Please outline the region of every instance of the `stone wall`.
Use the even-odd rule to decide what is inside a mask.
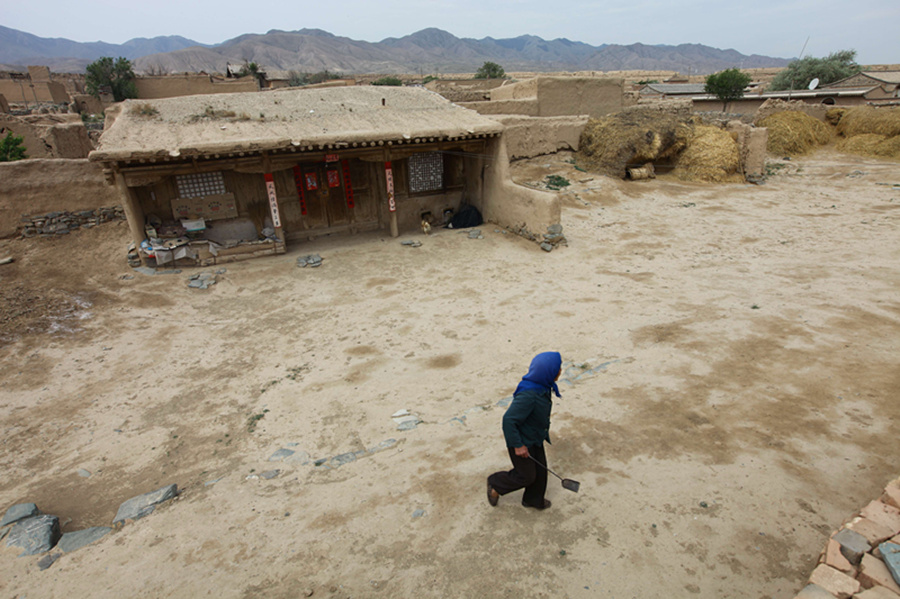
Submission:
[[[73,160],[59,159],[30,159],[13,162],[0,163],[0,237],[7,237],[15,235],[24,216],[45,214],[53,212],[77,212],[118,205],[121,201],[114,187],[108,185],[100,167],[86,159]]]
[[[82,210],[74,212],[64,211],[56,211],[44,214],[21,216],[18,226],[19,233],[26,238],[41,236],[63,235],[80,228],[90,228],[99,224],[115,220],[126,220],[123,208],[119,205],[88,210]]]

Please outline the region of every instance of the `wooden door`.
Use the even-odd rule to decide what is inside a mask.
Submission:
[[[345,196],[340,168],[340,164],[330,164],[308,165],[303,168],[303,182],[305,190],[307,209],[307,221],[310,229],[327,228],[350,224],[350,213]]]

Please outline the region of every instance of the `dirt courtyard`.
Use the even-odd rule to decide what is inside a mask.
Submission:
[[[187,288],[188,271],[162,276],[135,274],[125,265],[126,224],[108,224],[61,238],[0,241],[0,254],[17,260],[0,268],[3,311],[0,315],[0,510],[27,500],[59,518],[65,532],[110,524],[120,502],[174,482],[183,493],[150,515],[60,559],[47,570],[0,542],[2,597],[429,597],[790,598],[803,587],[829,534],[898,475],[900,367],[900,192],[900,165],[822,151],[811,158],[776,163],[767,185],[698,185],[667,179],[627,183],[577,171],[565,153],[513,164],[514,180],[534,186],[550,173],[574,182],[561,193],[567,247],[546,254],[533,244],[485,223],[481,240],[451,229],[391,239],[385,232],[296,243],[286,255],[231,264],[208,291]],[[514,493],[492,509],[485,499],[485,476],[508,466],[497,403],[511,394],[535,352],[557,349],[573,369],[554,408],[548,459],[557,473],[581,481],[580,493],[567,492],[551,476],[548,511],[525,510]],[[416,428],[400,431],[390,416],[403,408],[422,419]],[[321,268],[296,268],[296,258],[314,252],[324,257]],[[292,461],[267,461],[281,447],[295,451]],[[421,248],[401,246],[402,239],[419,239]],[[271,480],[257,475],[278,468]]]

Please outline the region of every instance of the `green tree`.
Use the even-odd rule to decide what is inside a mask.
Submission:
[[[396,77],[390,76],[386,76],[378,79],[372,82],[372,85],[379,86],[402,86],[402,80]]]
[[[723,113],[727,108],[728,103],[739,99],[743,97],[745,89],[751,80],[750,76],[742,72],[736,68],[732,68],[707,76],[704,89],[706,93],[714,95],[723,103]]]
[[[487,61],[476,71],[475,76],[476,79],[497,79],[505,77],[505,70],[498,64],[493,62]]]
[[[830,54],[824,58],[817,58],[809,56],[792,62],[774,78],[768,88],[773,91],[796,89],[807,89],[813,79],[818,78],[821,84],[828,84],[851,76],[859,72],[862,68],[855,62],[856,50],[841,50]]]
[[[136,77],[130,61],[124,57],[120,57],[114,60],[110,57],[101,57],[101,58],[87,66],[85,82],[88,93],[98,98],[102,88],[106,87],[110,89],[115,101],[119,102],[129,98],[137,98],[137,92],[135,81]]]
[[[27,158],[26,151],[22,145],[24,141],[24,137],[15,135],[11,132],[8,132],[5,138],[0,141],[0,162],[9,162]]]

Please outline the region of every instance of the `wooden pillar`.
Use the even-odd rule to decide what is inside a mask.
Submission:
[[[114,170],[115,180],[115,184],[118,190],[135,247],[141,256],[143,263],[146,259],[140,251],[141,243],[146,238],[145,229],[145,216],[136,194],[131,188],[127,186],[124,175],[116,168]]]
[[[392,165],[390,159],[390,152],[386,148],[384,151],[386,184],[390,224],[390,230],[391,236],[395,238],[399,236],[399,231],[394,185]]]

